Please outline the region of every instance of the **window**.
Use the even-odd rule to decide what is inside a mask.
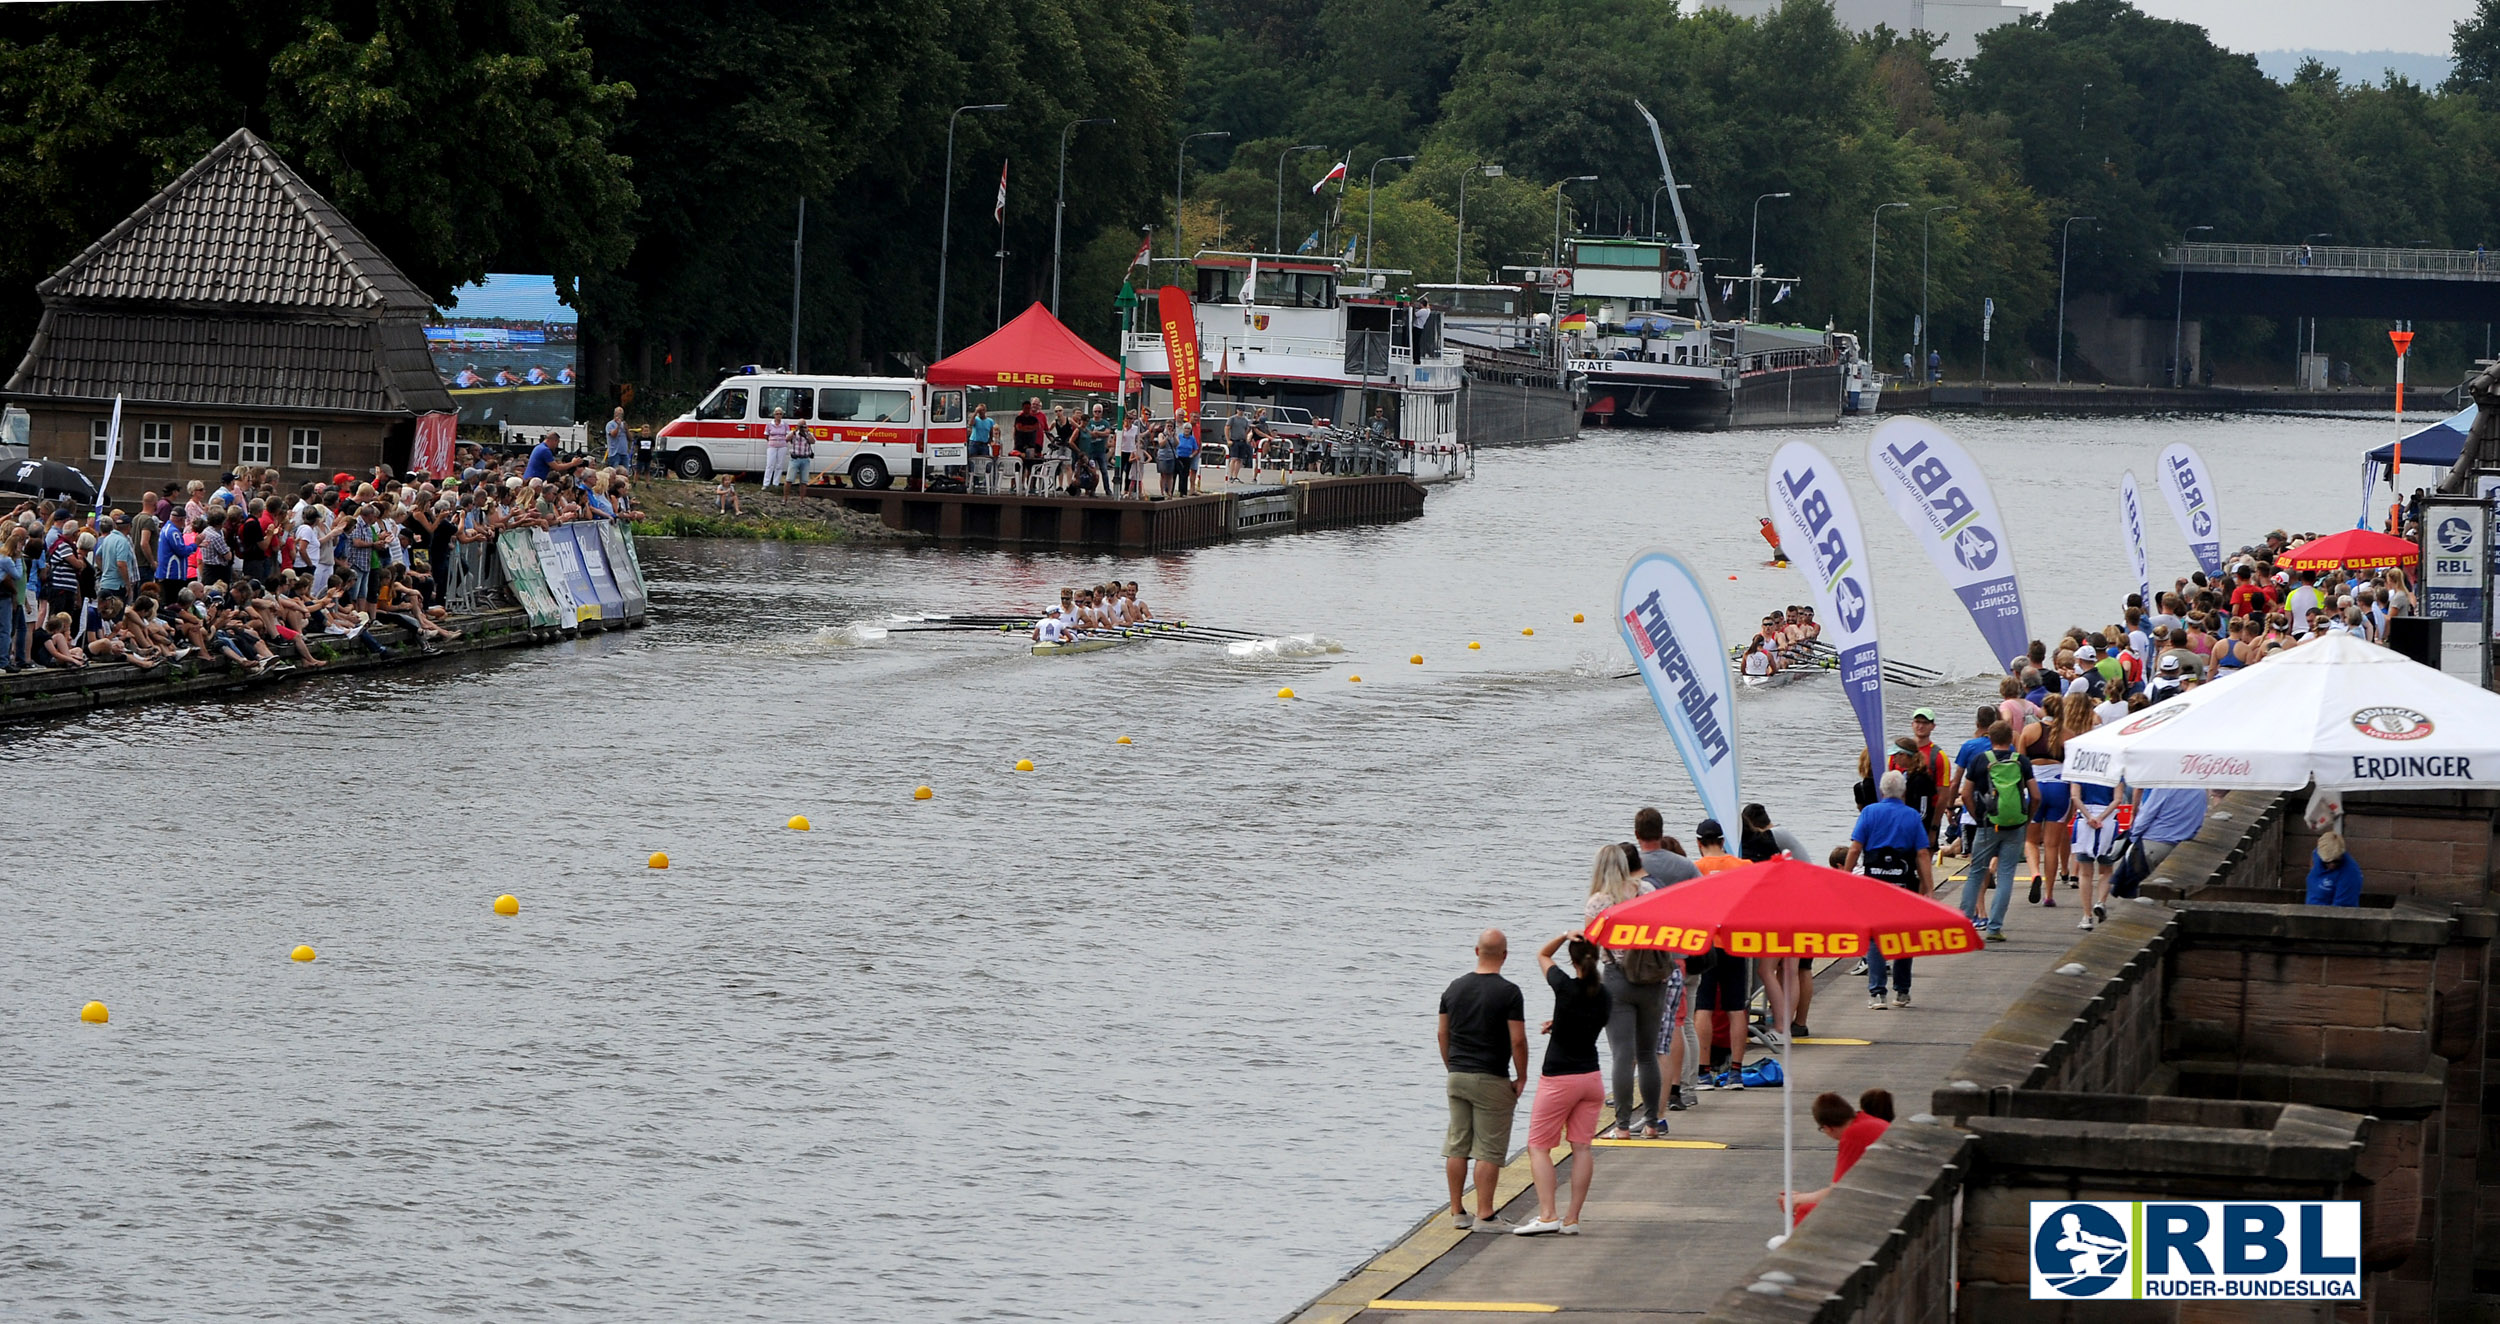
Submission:
[[[1663,267],[1664,249],[1652,246],[1609,245],[1581,241],[1575,249],[1576,264],[1580,266],[1646,269],[1657,269]]]
[[[759,391],[759,415],[768,419],[776,408],[784,410],[786,418],[792,420],[808,419],[814,393],[811,388],[781,387],[761,387]]]
[[[907,390],[864,390],[825,388],[818,395],[818,417],[821,421],[876,423],[908,423],[912,421],[912,393]]]
[[[722,420],[741,421],[747,418],[748,392],[745,388],[725,388],[718,391],[697,410],[696,417],[703,420]]]
[[[239,429],[238,442],[238,463],[250,465],[268,465],[271,461],[271,428],[264,426],[246,426]]]
[[[191,429],[190,462],[199,465],[222,465],[222,425],[194,424]]]
[[[107,459],[111,441],[111,419],[91,419],[90,430],[90,445],[89,458],[95,460]]]
[[[170,463],[173,458],[173,424],[160,422],[141,423],[140,449],[139,456],[140,460]]]
[[[318,468],[321,463],[321,431],[316,428],[292,428],[290,432],[290,442],[287,462],[290,467],[305,468]]]
[[[932,397],[932,422],[940,425],[963,422],[963,395],[962,391],[949,390],[934,393]]]

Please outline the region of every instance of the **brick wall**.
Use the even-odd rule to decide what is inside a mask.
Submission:
[[[244,427],[268,427],[271,450],[268,466],[278,468],[283,485],[325,480],[340,471],[364,478],[381,459],[387,420],[347,415],[278,413],[241,414],[195,406],[165,407],[129,404],[123,413],[120,451],[109,496],[124,498],[142,489],[158,490],[170,482],[201,481],[214,488],[222,474],[241,468]],[[100,479],[103,461],[91,458],[91,427],[95,420],[110,420],[110,401],[87,408],[39,401],[19,401],[29,412],[29,454],[34,458],[59,460]],[[290,466],[290,431],[298,427],[319,429],[319,464]],[[170,459],[142,459],[143,426],[160,425],[169,433]],[[193,425],[216,426],[216,462],[192,462]]]

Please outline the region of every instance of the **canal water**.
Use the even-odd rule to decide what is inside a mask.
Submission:
[[[1132,559],[651,540],[652,629],[383,676],[0,732],[20,839],[0,884],[0,1315],[95,1317],[1273,1320],[1397,1234],[1441,1198],[1435,998],[1487,924],[1513,935],[1512,976],[1532,985],[1535,942],[1576,923],[1592,853],[1650,803],[1688,835],[1698,806],[1609,622],[1616,578],[1636,548],[1672,546],[1706,570],[1729,629],[1808,593],[1799,574],[1764,567],[1762,471],[1779,443],[1807,435],[1853,475],[1888,653],[1971,678],[1885,696],[1894,721],[1931,702],[1956,740],[1991,689],[1979,636],[1865,477],[1863,426],[1794,434],[1595,434],[1576,444],[1485,453],[1473,483],[1435,491],[1421,520]],[[2037,634],[2112,621],[2129,577],[2115,513],[2118,474],[2187,439],[2212,466],[2226,543],[2354,521],[2360,456],[2385,423],[2297,419],[2066,421],[1948,420],[1994,477]],[[1247,658],[1177,640],[1071,659],[1033,659],[1011,639],[869,629],[895,615],[1027,606],[1111,574],[1140,579],[1151,604],[1209,624],[1334,641],[1343,651]],[[1846,832],[1856,733],[1827,675],[1738,701],[1747,793],[1818,851]],[[2185,544],[2156,498],[2149,520],[2157,583],[2187,569]],[[111,1005],[109,1027],[78,1024],[88,998]]]

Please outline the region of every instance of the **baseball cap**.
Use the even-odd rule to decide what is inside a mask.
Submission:
[[[2159,671],[2168,674],[2177,674],[2181,669],[2180,660],[2174,656],[2163,658],[2159,665]]]
[[[1724,832],[1717,820],[1712,818],[1705,818],[1698,823],[1695,830],[1695,838],[1701,842],[1723,842],[1725,838]]]
[[[2075,655],[2078,660],[2085,661],[2097,660],[2098,655],[2097,651],[2091,644],[2084,644],[2075,649]]]
[[[1937,720],[1933,710],[1924,706],[1914,710],[1911,716],[1913,720],[1922,720],[1932,723]]]

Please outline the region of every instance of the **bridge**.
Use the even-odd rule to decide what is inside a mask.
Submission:
[[[2161,284],[2134,312],[2169,317],[2185,270],[2184,308],[2187,316],[2237,314],[2282,317],[2354,317],[2469,322],[2500,322],[2500,253],[2472,250],[2190,242],[2164,252]]]

